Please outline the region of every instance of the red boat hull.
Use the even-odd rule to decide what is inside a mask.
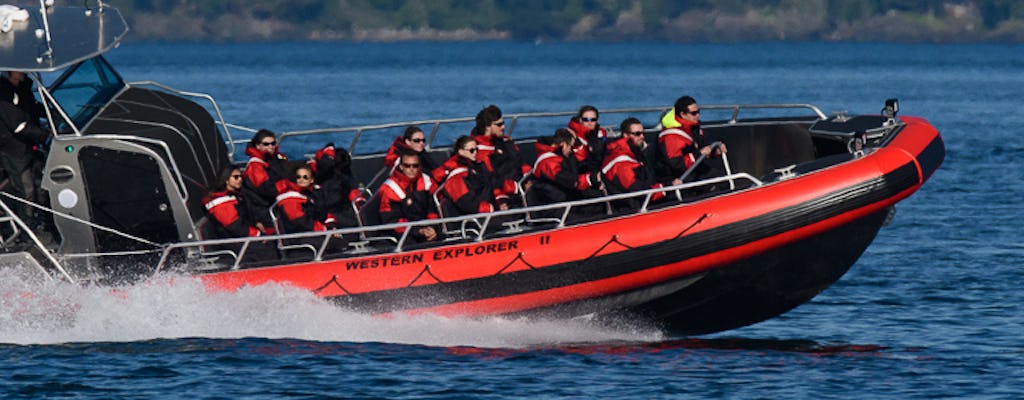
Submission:
[[[842,276],[872,241],[894,204],[916,191],[941,164],[945,150],[939,133],[923,119],[904,117],[905,127],[881,147],[863,157],[834,160],[835,164],[794,178],[681,205],[586,224],[507,237],[390,254],[221,272],[201,276],[210,287],[232,290],[242,286],[278,282],[304,288],[352,308],[370,313],[431,313],[449,316],[476,316],[514,314],[635,314],[661,323],[670,331],[689,334],[711,332],[748,325],[780,314],[814,297]]]

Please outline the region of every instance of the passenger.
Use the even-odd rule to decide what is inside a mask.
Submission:
[[[36,202],[37,198],[33,164],[37,159],[34,149],[48,139],[49,134],[40,127],[39,120],[45,116],[43,106],[37,102],[32,91],[32,80],[27,78],[23,71],[3,71],[0,80],[0,168],[6,171],[11,185],[11,191],[13,195]],[[20,203],[13,206],[13,211],[24,221],[32,226],[36,225],[33,207]]]
[[[300,164],[293,169],[292,178],[278,181],[276,186],[279,193],[277,197],[277,207],[282,213],[277,216],[280,220],[282,233],[315,232],[321,232],[338,228],[337,221],[333,214],[329,213],[320,201],[322,194],[321,188],[316,185],[311,166]],[[346,245],[345,239],[339,235],[335,235],[328,245],[327,253],[334,253],[342,251]],[[323,237],[312,237],[294,241],[301,243],[308,243],[318,248],[323,242]]]
[[[224,169],[203,199],[203,203],[207,212],[209,232],[212,236],[204,239],[250,237],[256,237],[274,233],[273,227],[265,226],[254,219],[251,205],[241,193],[243,175],[239,168],[230,167]],[[276,249],[270,244],[263,242],[251,242],[242,261],[264,261],[276,259],[277,255]],[[220,248],[237,252],[241,249],[241,244],[217,246]]]
[[[505,125],[500,108],[494,105],[490,105],[479,111],[476,117],[476,124],[471,132],[471,136],[478,144],[478,150],[477,160],[483,162],[495,181],[494,186],[501,192],[498,196],[498,201],[506,201],[518,193],[516,184],[524,175],[530,171],[530,166],[524,163],[518,147],[511,138],[504,134]]]
[[[495,210],[505,210],[509,208],[507,201],[496,201],[497,196],[502,193],[494,189],[493,181],[485,165],[478,160],[478,144],[469,136],[461,136],[455,140],[452,157],[432,172],[434,180],[445,183],[443,192],[454,204],[460,215],[464,215],[491,212]]]
[[[581,172],[590,172],[600,170],[604,157],[607,134],[606,129],[599,127],[599,112],[596,107],[589,105],[584,105],[579,110],[576,116],[572,117],[567,126],[576,136],[578,145],[575,151],[575,155],[580,164]]]
[[[351,168],[351,155],[343,148],[335,148],[333,143],[329,143],[317,152],[314,159],[307,162],[314,170],[315,179],[322,190],[315,191],[323,196],[318,200],[326,210],[337,218],[340,227],[351,227],[358,226],[357,216],[352,206],[361,207],[366,201],[363,191],[352,175]]]
[[[383,224],[400,223],[430,219],[435,219],[439,217],[431,198],[436,186],[428,174],[421,172],[421,166],[419,156],[413,153],[402,153],[399,158],[396,170],[391,175],[381,186],[378,194],[381,198],[379,209],[380,218]],[[430,242],[438,239],[438,230],[432,226],[421,226],[416,228],[408,235],[416,242]],[[395,230],[399,234],[404,233],[405,228],[399,228]]]
[[[638,119],[630,117],[623,121],[620,127],[623,137],[609,143],[606,148],[607,154],[604,161],[602,170],[609,194],[618,194],[664,187],[657,181],[652,167],[646,160],[645,152],[648,147],[644,135],[644,127]],[[643,203],[643,197],[637,197],[615,202],[613,203],[619,211],[632,211],[638,209]],[[657,193],[652,196],[652,201],[658,201],[665,197],[665,193]],[[681,183],[677,177],[673,184]]]
[[[426,152],[426,140],[424,132],[418,126],[408,126],[405,130],[402,136],[396,137],[385,156],[385,164],[393,170],[401,152],[412,152],[419,156],[423,171],[432,171],[436,167]]]
[[[531,193],[531,203],[548,204],[603,196],[604,186],[599,171],[588,173],[580,173],[577,159],[572,155],[576,137],[569,129],[561,128],[556,131],[553,136],[549,138],[545,137],[539,138],[535,145],[538,156],[533,171],[534,181]],[[593,214],[598,212],[594,207],[587,207],[579,211],[585,214]]]
[[[712,149],[706,142],[703,131],[700,127],[700,109],[695,99],[689,96],[683,96],[676,100],[673,109],[662,118],[663,131],[659,134],[657,151],[658,161],[658,178],[665,183],[669,183],[676,178],[681,178],[685,171],[691,167],[701,155],[712,156]],[[706,163],[702,163],[684,180],[690,182],[707,178],[713,176],[713,169]],[[721,155],[727,151],[724,145],[714,151],[714,155]]]
[[[279,152],[274,132],[262,128],[253,137],[244,152],[250,157],[244,171],[243,193],[252,204],[256,212],[255,219],[267,226],[273,223],[267,210],[273,204],[278,194],[276,183],[288,176],[288,166],[287,157]]]

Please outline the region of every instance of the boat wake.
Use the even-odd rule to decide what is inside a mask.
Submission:
[[[234,293],[210,291],[198,279],[179,275],[162,275],[141,283],[117,287],[78,285],[60,281],[39,281],[22,277],[12,269],[0,269],[0,343],[23,344],[48,344],[82,342],[130,342],[157,339],[198,338],[230,339],[251,337],[276,339],[281,338],[334,342],[373,342],[443,346],[463,346],[499,348],[556,345],[560,343],[641,342],[664,340],[658,329],[628,323],[610,324],[581,319],[565,320],[543,320],[496,318],[475,319],[459,318],[454,319],[428,315],[413,316],[375,317],[346,310],[316,297],[308,291],[274,284],[243,288]]]

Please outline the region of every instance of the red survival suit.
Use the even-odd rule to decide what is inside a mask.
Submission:
[[[443,192],[454,204],[458,211],[462,215],[479,213],[492,212],[497,208],[495,199],[501,195],[501,191],[494,188],[492,178],[484,163],[467,159],[456,154],[432,172],[433,179],[444,182]]]
[[[404,175],[401,170],[396,170],[380,187],[378,193],[381,197],[379,209],[380,220],[383,224],[398,223],[428,219],[435,219],[439,218],[434,206],[432,196],[437,186],[427,174],[421,172],[417,178],[410,178]],[[413,238],[419,241],[426,240],[417,233],[412,233]],[[404,228],[395,229],[399,233],[404,233]]]
[[[607,189],[609,194],[617,194],[663,187],[662,183],[657,182],[652,170],[644,162],[640,161],[643,157],[637,155],[642,153],[642,149],[634,147],[628,138],[621,138],[609,143],[606,149],[607,153],[602,168]],[[619,207],[628,207],[632,210],[639,207],[644,199],[638,198],[617,202]],[[657,193],[652,196],[652,202],[664,198],[664,193]]]
[[[249,157],[244,173],[242,192],[247,201],[251,203],[254,213],[255,220],[269,226],[271,222],[267,211],[274,201],[278,193],[276,185],[278,181],[287,177],[288,166],[286,157],[278,152],[269,156],[251,145],[246,147],[245,152]]]
[[[579,145],[574,148],[574,153],[577,159],[580,163],[580,168],[582,172],[591,172],[600,169],[605,153],[605,142],[607,137],[607,133],[605,129],[598,126],[597,129],[592,130],[586,127],[574,117],[568,122],[568,128],[576,135]]]
[[[494,186],[501,192],[497,197],[497,201],[504,201],[517,193],[516,184],[525,174],[529,173],[531,169],[529,165],[523,163],[522,157],[519,149],[513,140],[505,137],[497,138],[488,135],[478,134],[475,128],[470,136],[478,143],[478,160],[484,164],[492,175]]]

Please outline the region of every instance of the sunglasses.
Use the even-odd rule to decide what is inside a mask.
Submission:
[[[472,147],[474,148],[471,148],[461,149],[464,150],[470,153],[477,153],[478,149],[477,147]]]
[[[272,146],[276,145],[277,142],[275,141],[272,141],[268,142],[261,142],[260,145],[265,146]]]
[[[598,120],[598,118],[588,118],[582,117],[579,119],[583,122],[597,122]]]
[[[699,109],[692,111],[683,111],[686,113],[692,115],[697,115],[701,113],[701,110]]]
[[[421,143],[425,142],[425,139],[423,138],[412,138],[407,140],[411,141],[409,142],[417,143]]]
[[[626,132],[627,134],[634,135],[643,135],[644,133],[644,131],[629,131],[631,132]]]
[[[231,174],[230,179],[242,179],[243,176],[241,175],[232,175]]]
[[[313,178],[309,175],[297,175],[296,177],[297,181],[298,179],[309,180]]]
[[[420,164],[410,164],[402,163],[399,165],[403,168],[419,168],[420,166]]]
[[[505,122],[503,121],[499,122],[494,122],[493,125],[496,126],[503,127],[505,124]]]

